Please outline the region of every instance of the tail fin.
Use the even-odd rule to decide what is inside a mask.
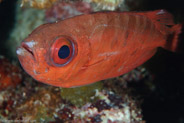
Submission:
[[[180,41],[182,29],[184,32],[183,24],[174,24],[173,18],[172,14],[171,14],[165,10],[161,9],[162,10],[156,10],[151,12],[147,12],[146,15],[146,16],[151,19],[150,20],[154,22],[157,29],[159,29],[162,34],[168,35],[167,42],[166,40],[166,45],[162,48],[164,48],[171,51],[175,52],[180,50],[180,48],[178,47],[180,47],[179,43],[181,43]]]
[[[181,33],[183,29],[184,31],[183,25],[181,24],[177,24],[171,27],[171,29],[172,33],[168,36],[165,47],[164,48],[171,51],[175,52],[180,50],[181,49],[179,43],[180,45],[181,37]]]

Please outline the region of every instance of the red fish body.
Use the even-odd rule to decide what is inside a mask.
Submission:
[[[177,46],[177,38],[181,28],[180,24],[174,25],[172,16],[164,10],[159,10],[151,12],[109,12],[97,13],[78,16],[55,23],[42,25],[36,29],[25,39],[17,50],[17,54],[21,64],[26,71],[34,78],[37,80],[51,85],[63,87],[74,87],[89,84],[101,80],[118,76],[128,72],[147,61],[149,59],[154,55],[158,47],[162,47],[174,51]]]

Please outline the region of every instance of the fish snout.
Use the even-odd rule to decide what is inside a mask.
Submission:
[[[33,48],[34,44],[34,42],[27,42],[23,41],[21,44],[21,46],[17,48],[16,52],[19,58],[20,57],[28,58],[35,61],[36,60]]]
[[[16,53],[20,62],[21,65],[28,74],[33,75],[34,71],[33,72],[34,67],[37,63],[36,60],[34,47],[33,47],[31,43],[30,45],[30,42],[23,41],[20,46],[20,47],[17,48]]]

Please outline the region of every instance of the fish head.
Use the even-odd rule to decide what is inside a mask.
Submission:
[[[16,52],[19,60],[21,64],[25,71],[35,79],[39,81],[50,85],[62,87],[70,87],[75,86],[75,83],[72,83],[71,78],[73,77],[81,71],[82,66],[84,66],[88,63],[89,59],[88,55],[90,47],[89,42],[87,42],[84,36],[79,36],[73,32],[65,25],[61,26],[59,29],[57,24],[46,24],[39,27],[32,32],[27,38],[22,41],[21,46],[17,48]]]

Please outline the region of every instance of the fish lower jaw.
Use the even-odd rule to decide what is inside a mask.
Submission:
[[[19,57],[23,57],[27,59],[29,59],[35,61],[36,61],[34,54],[30,51],[26,49],[23,47],[18,47],[16,51],[17,56]]]

